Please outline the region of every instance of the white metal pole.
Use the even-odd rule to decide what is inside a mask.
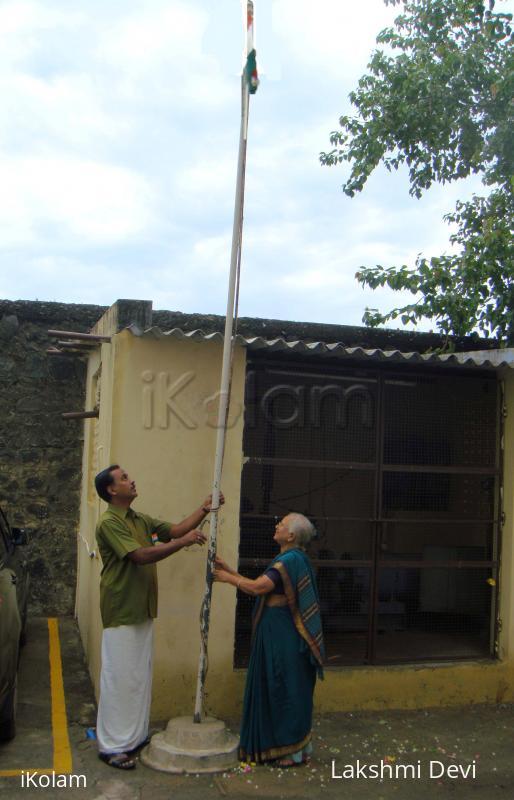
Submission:
[[[219,498],[230,396],[232,340],[233,336],[234,310],[238,265],[242,236],[248,119],[249,101],[249,88],[244,71],[241,83],[241,121],[236,188],[228,294],[225,325],[221,380],[220,385],[216,448],[212,492],[212,508],[210,516],[210,527],[206,574],[206,584],[202,606],[201,629],[201,644],[198,671],[194,719],[198,723],[202,721],[204,689],[207,669],[207,652],[212,590],[212,574],[216,552],[217,541]],[[248,3],[252,8],[253,16],[253,3]]]

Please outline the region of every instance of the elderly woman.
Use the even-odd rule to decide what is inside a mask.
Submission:
[[[291,512],[277,524],[273,538],[280,548],[280,552],[261,576],[254,580],[243,577],[217,557],[213,580],[231,584],[245,593],[257,597],[253,620],[252,650],[247,674],[240,742],[240,759],[254,762],[277,760],[278,766],[287,767],[306,762],[312,749],[311,736],[313,694],[317,673],[322,678],[323,640],[318,596],[314,573],[304,549],[315,532],[309,520],[301,514]]]

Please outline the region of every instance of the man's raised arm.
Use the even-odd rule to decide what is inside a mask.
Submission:
[[[186,534],[179,538],[172,539],[172,541],[155,546],[141,547],[129,552],[126,557],[134,563],[138,565],[143,565],[155,563],[164,559],[172,555],[185,547],[195,544],[204,544],[206,540],[205,534],[198,530],[190,530]]]
[[[212,495],[209,495],[204,501],[200,507],[194,511],[187,517],[179,523],[172,524],[170,528],[170,534],[173,539],[177,539],[182,537],[200,524],[211,510],[212,499]],[[223,505],[225,501],[224,495],[220,492],[219,505]]]

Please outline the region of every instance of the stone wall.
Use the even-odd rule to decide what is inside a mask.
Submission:
[[[63,421],[60,416],[63,411],[84,410],[85,361],[75,356],[57,357],[46,356],[46,348],[56,342],[47,335],[47,329],[88,331],[106,309],[99,306],[42,302],[0,301],[0,504],[12,524],[30,528],[32,532],[26,554],[31,567],[31,614],[57,615],[73,613],[75,596],[76,548],[82,456],[83,421]]]
[[[32,578],[31,613],[50,615],[73,613],[75,599],[76,537],[78,523],[84,422],[80,420],[63,421],[60,416],[63,411],[84,410],[85,361],[76,356],[50,357],[45,350],[56,341],[47,335],[47,329],[88,331],[107,309],[100,306],[31,301],[0,301],[0,505],[7,514],[12,524],[32,529],[31,541],[26,551]],[[422,351],[444,346],[444,339],[434,335],[277,320],[240,318],[238,331],[245,335],[260,335],[270,338],[340,341],[352,346],[391,348]],[[116,303],[117,324],[120,329],[131,324],[143,329],[153,324],[165,329],[179,327],[187,331],[199,328],[207,332],[223,330],[224,318],[216,315],[185,314],[171,311],[152,311],[151,302],[120,300]],[[452,341],[456,350],[482,349],[497,346],[496,341],[469,338]]]

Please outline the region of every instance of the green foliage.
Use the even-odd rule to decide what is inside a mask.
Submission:
[[[419,256],[412,270],[406,266],[362,268],[357,275],[359,282],[372,288],[386,285],[395,290],[409,290],[421,299],[385,314],[367,308],[363,321],[376,326],[395,319],[415,323],[424,318],[433,319],[443,333],[461,335],[477,331],[514,342],[514,65],[512,15],[494,11],[494,0],[487,4],[473,0],[384,0],[387,4],[404,6],[393,27],[381,32],[376,41],[387,48],[374,51],[366,73],[349,97],[358,114],[339,118],[341,128],[329,137],[334,149],[320,155],[321,164],[332,165],[349,162],[352,170],[342,189],[351,197],[363,189],[369,176],[380,162],[390,170],[405,164],[408,169],[411,195],[418,197],[434,183],[445,183],[479,173],[489,194],[458,203],[454,212],[444,217],[455,229],[449,240],[457,247],[456,254],[427,259]]]

